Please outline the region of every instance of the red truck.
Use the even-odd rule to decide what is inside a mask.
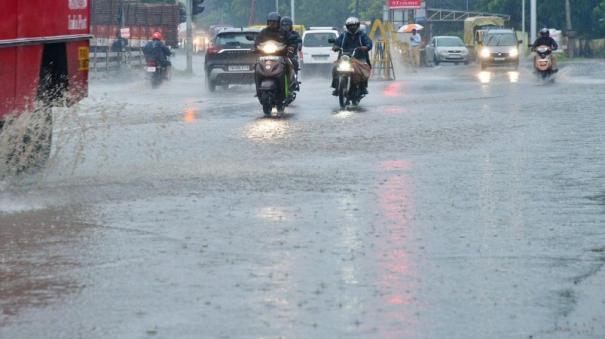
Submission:
[[[0,11],[2,18],[0,25],[0,136],[10,128],[6,122],[26,111],[31,112],[41,102],[50,105],[59,101],[63,104],[71,105],[79,101],[88,94],[88,73],[90,26],[90,0],[0,0]],[[41,127],[47,130],[44,135],[49,140],[48,145],[41,146],[45,152],[50,152],[50,139],[49,135],[52,131],[52,118],[50,109],[40,110],[49,116],[44,119],[48,123]],[[6,150],[9,145],[0,144],[5,154],[14,155],[14,150]],[[36,143],[31,137],[23,136],[24,142]],[[14,146],[19,147],[20,142],[16,142]]]

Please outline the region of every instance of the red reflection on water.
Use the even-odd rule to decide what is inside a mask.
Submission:
[[[401,91],[402,87],[403,87],[401,82],[394,82],[390,84],[383,90],[383,96],[394,97],[400,96],[402,95]]]
[[[379,169],[389,176],[381,184],[378,194],[378,206],[384,217],[384,228],[382,232],[385,236],[384,240],[376,244],[379,273],[377,284],[384,296],[383,305],[388,305],[384,314],[384,324],[402,324],[396,328],[388,328],[384,334],[387,338],[398,338],[414,336],[416,320],[413,315],[417,307],[412,304],[413,293],[415,289],[413,283],[415,275],[415,264],[406,248],[409,239],[413,239],[411,221],[415,214],[415,207],[413,199],[410,178],[405,172],[414,167],[410,162],[403,160],[390,160],[379,163]]]
[[[406,114],[410,112],[405,108],[400,106],[399,106],[390,106],[386,108],[386,113],[388,113],[390,115],[395,115]]]
[[[398,170],[407,170],[412,168],[412,164],[407,161],[403,160],[391,160],[389,161],[385,161],[381,163],[381,169],[385,171]]]

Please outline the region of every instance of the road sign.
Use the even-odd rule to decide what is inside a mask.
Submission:
[[[121,28],[120,31],[120,36],[123,38],[129,39],[131,35],[130,34],[130,28]]]
[[[421,0],[388,0],[388,5],[390,9],[416,9],[421,8]]]

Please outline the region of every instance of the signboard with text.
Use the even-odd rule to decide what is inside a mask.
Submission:
[[[388,0],[388,5],[390,9],[416,9],[421,8],[421,0]]]

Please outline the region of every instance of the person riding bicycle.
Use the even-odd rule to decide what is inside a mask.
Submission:
[[[350,17],[345,21],[346,32],[342,33],[335,41],[333,49],[335,51],[341,50],[346,51],[352,51],[357,49],[356,53],[352,57],[366,63],[371,66],[369,52],[373,46],[372,40],[360,29],[360,20],[355,17]],[[333,77],[332,82],[332,88],[334,88],[332,95],[338,96],[338,89],[337,91],[338,81],[337,66],[335,65],[332,72]],[[364,95],[368,95],[368,81],[362,81],[361,88]]]

